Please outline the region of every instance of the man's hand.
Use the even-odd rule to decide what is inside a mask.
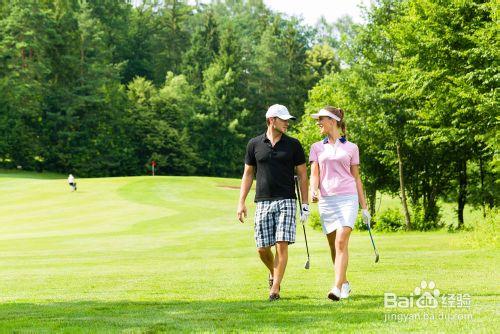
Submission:
[[[238,206],[237,213],[238,220],[242,223],[244,223],[244,218],[248,217],[247,216],[247,209],[245,204],[244,203],[240,203]]]
[[[370,226],[371,218],[371,216],[367,209],[363,209],[362,212],[362,218],[364,223],[368,226]]]
[[[300,221],[303,223],[305,223],[310,215],[309,206],[308,204],[302,204],[301,213]]]

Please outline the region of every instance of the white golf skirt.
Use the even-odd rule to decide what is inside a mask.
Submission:
[[[329,234],[341,227],[346,226],[353,228],[357,217],[359,204],[358,203],[358,195],[336,195],[332,196],[320,197],[318,204],[321,221],[324,234]]]

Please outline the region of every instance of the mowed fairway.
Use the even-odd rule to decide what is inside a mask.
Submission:
[[[374,234],[381,260],[376,265],[367,232],[355,232],[351,239],[348,277],[353,287],[352,299],[334,303],[325,298],[333,277],[327,244],[322,234],[307,227],[311,254],[311,270],[303,269],[306,257],[302,228],[297,230],[297,243],[290,248],[290,257],[285,279],[281,289],[282,301],[268,303],[267,274],[255,251],[253,236],[253,193],[247,202],[251,214],[245,224],[236,223],[235,217],[239,180],[193,177],[138,177],[78,179],[78,192],[71,193],[63,176],[0,172],[0,331],[5,332],[138,332],[334,332],[338,330],[353,332],[495,332],[498,325],[499,278],[497,264],[500,257],[498,249],[478,249],[467,246],[468,233],[449,234],[445,232]],[[471,307],[384,309],[384,292],[393,292],[399,296],[409,296],[422,280],[434,281],[441,294],[471,294]],[[393,313],[398,319],[386,320]],[[416,318],[403,320],[404,315]]]

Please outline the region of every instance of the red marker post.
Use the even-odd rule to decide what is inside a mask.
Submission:
[[[152,176],[156,175],[155,174],[155,170],[156,162],[154,161],[151,162],[152,170]]]

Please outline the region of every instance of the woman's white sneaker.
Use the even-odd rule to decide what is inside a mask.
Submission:
[[[340,297],[341,299],[345,299],[348,298],[351,291],[351,288],[349,282],[345,282],[344,284],[343,282],[340,293]]]
[[[334,286],[330,292],[329,293],[327,297],[332,300],[335,301],[339,301],[341,297],[341,293],[340,289],[335,286]]]

